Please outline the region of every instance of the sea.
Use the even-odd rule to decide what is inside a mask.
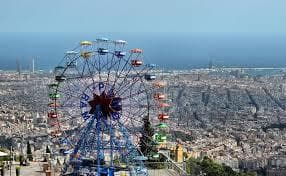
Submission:
[[[144,50],[144,59],[149,63],[154,63],[166,69],[178,69],[207,68],[211,64],[217,67],[286,67],[286,36],[275,34],[253,34],[231,33],[168,33],[136,32],[126,33],[112,32],[108,33],[102,32],[26,32],[19,33],[11,32],[2,32],[0,35],[0,70],[16,70],[18,62],[22,70],[30,70],[34,58],[36,70],[52,70],[60,61],[64,57],[64,53],[78,46],[80,41],[85,40],[93,40],[104,37],[113,40],[121,39],[125,40],[129,43],[123,50],[127,51],[133,48],[140,48]]]

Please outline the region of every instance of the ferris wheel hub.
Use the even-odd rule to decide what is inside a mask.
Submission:
[[[93,99],[87,103],[89,104],[91,108],[89,112],[89,114],[94,114],[96,111],[97,106],[100,106],[101,111],[104,117],[110,116],[111,113],[117,112],[121,110],[122,108],[121,103],[121,99],[118,97],[113,97],[109,96],[104,92],[102,92],[101,95],[94,94]]]

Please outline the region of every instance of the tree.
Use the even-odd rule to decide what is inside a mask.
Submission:
[[[23,166],[24,164],[24,159],[25,161],[23,154],[20,154],[19,158],[20,164],[20,166]]]
[[[31,148],[29,140],[27,143],[27,157],[29,161],[33,161],[33,158]]]
[[[191,158],[188,160],[187,161],[187,166],[186,171],[192,176],[202,175],[201,174],[201,173],[205,174],[207,176],[253,176],[253,173],[243,173],[235,172],[231,167],[227,166],[224,164],[219,164],[215,162],[209,158],[208,157],[204,157],[202,160]]]
[[[147,116],[143,118],[143,123],[144,121],[142,132],[141,131],[142,137],[141,135],[139,143],[140,149],[140,150],[143,154],[143,155],[147,156],[151,156],[153,151],[154,151],[153,146],[154,140],[153,142],[154,129],[152,127],[148,116]]]
[[[51,153],[51,152],[48,146],[46,146],[46,153]]]

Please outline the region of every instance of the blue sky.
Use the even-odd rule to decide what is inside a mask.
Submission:
[[[286,29],[286,13],[285,9],[286,5],[286,0],[140,0],[49,0],[2,0],[0,3],[0,32],[200,32],[231,33],[235,32],[242,33],[285,33]]]
[[[285,65],[286,49],[286,0],[139,0],[35,0],[1,0],[0,5],[0,69],[15,68],[15,60],[19,59],[24,68],[28,68],[31,58],[36,58],[36,64],[41,68],[53,68],[63,56],[64,51],[72,49],[82,40],[90,40],[99,37],[106,37],[112,39],[123,39],[129,42],[128,48],[137,47],[144,49],[144,56],[154,63],[172,68],[195,67],[206,66],[211,58],[215,64],[224,65],[267,66],[275,66],[280,67]]]

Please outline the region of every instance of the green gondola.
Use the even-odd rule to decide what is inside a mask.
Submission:
[[[54,84],[49,84],[48,87],[52,89],[56,89],[59,85],[56,83],[52,83]]]
[[[167,138],[167,136],[163,134],[155,133],[153,137],[156,143],[162,143],[166,142]]]
[[[159,155],[161,154],[157,153],[153,153],[151,157],[155,159],[159,158]]]
[[[50,93],[49,96],[51,99],[55,99],[60,98],[60,94],[54,93]]]
[[[160,123],[160,125],[159,123],[157,127],[160,129],[164,129],[169,127],[168,126],[166,123]]]

